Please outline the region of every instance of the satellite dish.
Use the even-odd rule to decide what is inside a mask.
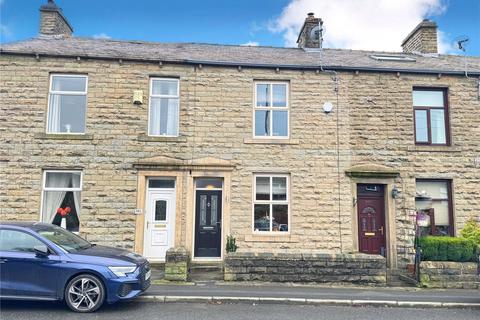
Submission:
[[[333,104],[332,103],[327,101],[327,102],[324,103],[323,108],[324,112],[328,114],[329,113],[331,112],[333,108]]]
[[[310,38],[313,39],[317,39],[319,38],[320,30],[319,26],[315,26],[315,27],[311,29],[310,34]]]
[[[469,37],[465,35],[463,35],[456,37],[454,40],[455,44],[456,44],[458,49],[464,52],[466,51],[466,47],[468,46],[469,41]]]

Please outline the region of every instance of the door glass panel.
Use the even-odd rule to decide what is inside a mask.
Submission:
[[[196,188],[207,189],[221,189],[222,187],[222,179],[216,178],[200,178],[196,179]]]
[[[175,181],[173,180],[156,180],[150,179],[149,182],[149,188],[174,188],[175,186]]]
[[[167,201],[163,200],[157,200],[155,203],[155,221],[165,221],[166,219],[167,205]]]
[[[218,200],[218,196],[216,195],[212,195],[211,198],[211,221],[210,225],[212,226],[216,226],[217,220],[217,212]]]
[[[419,142],[428,142],[428,134],[427,115],[427,111],[425,110],[415,110],[415,119],[416,141]]]
[[[256,177],[256,200],[270,200],[270,178],[268,177]]]
[[[270,205],[268,204],[255,204],[254,207],[254,227],[255,231],[270,231]]]
[[[200,195],[200,222],[200,226],[204,226],[206,225],[207,203],[207,195]]]
[[[287,200],[287,192],[286,181],[286,177],[274,177],[273,176],[272,181],[273,200]]]
[[[442,109],[432,109],[430,110],[432,143],[441,144],[446,144],[445,123],[444,110]]]
[[[273,212],[272,231],[276,231],[287,232],[288,230],[288,205],[273,205],[272,208]]]

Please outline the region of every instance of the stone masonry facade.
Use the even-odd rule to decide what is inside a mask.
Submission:
[[[184,159],[213,156],[231,161],[235,167],[231,179],[230,233],[236,237],[240,252],[267,252],[290,253],[304,252],[347,253],[353,251],[351,182],[344,172],[353,165],[364,163],[379,164],[394,168],[401,174],[394,181],[402,194],[395,201],[396,247],[399,267],[412,261],[414,225],[409,213],[415,206],[415,178],[445,178],[453,180],[454,222],[457,233],[469,217],[477,217],[480,210],[480,169],[477,160],[480,147],[479,104],[475,83],[463,77],[375,73],[339,73],[338,97],[330,74],[289,70],[280,71],[263,69],[177,65],[109,61],[93,59],[79,61],[67,58],[0,55],[1,89],[0,137],[1,147],[0,161],[2,181],[0,219],[38,220],[41,203],[42,171],[49,168],[82,170],[84,175],[80,219],[80,233],[93,242],[121,246],[132,250],[134,244],[137,173],[132,164],[139,159],[162,155]],[[50,73],[74,73],[87,74],[89,78],[86,135],[79,140],[60,135],[52,137],[44,134]],[[258,172],[285,172],[291,175],[291,210],[290,235],[286,237],[252,237],[252,174]],[[290,141],[281,143],[257,144],[247,141],[252,133],[252,96],[254,81],[259,79],[280,80],[290,82]],[[147,129],[148,106],[132,104],[132,90],[148,92],[149,78],[154,75],[180,77],[180,139],[176,141],[142,141]],[[448,87],[452,146],[442,147],[415,147],[413,135],[412,86]],[[334,101],[337,115],[324,113],[321,108],[322,101]],[[182,246],[187,231],[182,226]]]
[[[238,246],[237,257],[255,256],[263,264],[262,255],[288,258],[297,255],[346,263],[344,273],[350,274],[347,264],[363,263],[359,250],[357,203],[357,185],[368,183],[382,185],[385,207],[385,253],[386,259],[378,255],[369,258],[374,270],[382,263],[393,269],[405,269],[414,257],[416,179],[445,179],[451,182],[452,225],[456,236],[469,218],[480,219],[480,104],[478,79],[463,76],[464,60],[454,56],[430,56],[429,50],[436,50],[436,38],[421,38],[420,54],[410,55],[409,62],[382,61],[366,52],[347,50],[325,50],[321,57],[332,66],[319,67],[318,48],[282,48],[128,42],[76,38],[71,36],[72,29],[55,3],[51,0],[41,8],[40,37],[0,47],[0,220],[41,220],[43,179],[45,170],[77,170],[82,172],[79,214],[79,233],[92,242],[143,251],[145,192],[146,178],[164,176],[175,179],[175,248],[181,248],[184,256],[193,254],[194,179],[203,176],[223,178],[222,201],[223,207],[221,259],[233,261],[224,246],[227,236],[233,236]],[[51,74],[83,75],[88,77],[85,134],[48,134],[46,125]],[[288,232],[255,232],[253,226],[253,184],[255,174],[282,174],[288,176]],[[443,89],[447,91],[449,145],[415,145],[412,90],[418,87]],[[258,139],[253,137],[255,84],[262,81],[280,81],[288,84],[288,137],[280,139]],[[148,136],[150,80],[157,77],[179,79],[179,137]],[[434,22],[424,21],[407,38],[405,46],[416,46],[415,39],[425,31],[436,31]],[[299,44],[318,43],[318,39],[307,39],[313,32],[301,32]],[[304,30],[313,28],[320,20],[309,14]],[[469,57],[468,62],[480,77],[479,59]],[[324,102],[333,103],[333,112],[324,112]],[[143,97],[143,103],[134,103],[134,93]],[[152,59],[161,54],[164,60]]]

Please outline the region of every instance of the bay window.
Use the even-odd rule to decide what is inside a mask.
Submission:
[[[48,105],[47,126],[47,133],[60,134],[81,134],[85,133],[86,110],[87,96],[87,76],[83,75],[52,74],[50,78],[49,101]]]
[[[289,186],[288,175],[267,175],[259,174],[254,176],[253,224],[255,232],[288,232],[289,228]]]
[[[42,222],[51,223],[60,226],[62,225],[62,219],[64,219],[66,229],[70,231],[79,231],[79,218],[81,205],[80,198],[82,187],[82,171],[53,171],[49,170],[44,172],[43,189]]]
[[[171,78],[151,78],[150,88],[149,125],[149,136],[166,136],[177,137],[179,134],[179,80]]]

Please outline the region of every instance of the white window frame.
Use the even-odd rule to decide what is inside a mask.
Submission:
[[[290,139],[290,103],[289,94],[290,96],[289,81],[254,81],[254,100],[252,121],[253,123],[253,138],[258,139]],[[256,122],[255,112],[259,110],[271,111],[270,122],[270,135],[266,136],[261,135],[260,137],[256,135]],[[287,111],[287,136],[273,136],[273,111]],[[273,84],[282,84],[286,85],[286,107],[273,106]],[[264,107],[266,106],[257,106],[257,89],[258,85],[271,85],[270,96],[270,101],[272,101],[272,106]]]
[[[83,171],[79,170],[45,170],[43,171],[42,184],[41,202],[40,217],[40,222],[43,222],[44,211],[43,213],[44,204],[45,192],[50,191],[70,191],[72,192],[77,191],[82,192],[83,180]],[[46,177],[47,173],[53,173],[80,173],[80,187],[78,188],[62,188],[46,187]],[[80,221],[80,214],[78,211],[77,214]],[[80,202],[81,200],[81,193],[80,195]],[[80,204],[80,209],[81,207],[81,202]]]
[[[49,92],[47,101],[48,105],[47,106],[46,125],[45,132],[48,134],[56,134],[81,135],[85,135],[86,133],[87,110],[88,102],[88,75],[80,74],[72,74],[52,73],[50,75]],[[52,94],[65,95],[85,95],[85,111],[84,128],[85,128],[84,132],[75,132],[71,133],[65,132],[58,132],[48,131],[49,125],[50,106],[50,102]],[[85,91],[81,92],[82,91],[60,91],[52,90],[53,80],[54,76],[67,77],[80,77],[85,78]]]
[[[289,235],[291,231],[291,222],[290,185],[290,174],[277,174],[259,173],[253,175],[252,215],[252,233],[260,235],[274,235],[278,236],[285,235]],[[286,200],[273,200],[273,185],[274,184],[270,183],[270,200],[256,200],[256,177],[269,177],[271,182],[273,178],[279,177],[282,178],[286,178]],[[255,204],[269,204],[270,206],[269,213],[270,211],[270,231],[255,231]],[[288,206],[288,231],[272,231],[273,221],[273,205],[277,205],[276,204]]]
[[[179,125],[180,119],[180,78],[156,77],[151,77],[150,80],[149,91],[150,89],[149,95],[148,118],[148,122],[147,135],[153,137],[179,137],[180,135]],[[176,123],[177,135],[154,135],[150,134],[150,124],[151,108],[152,98],[159,98],[178,99],[178,118]],[[160,95],[162,94],[154,95],[153,92],[153,82],[158,80],[163,81],[177,81],[177,95]]]

